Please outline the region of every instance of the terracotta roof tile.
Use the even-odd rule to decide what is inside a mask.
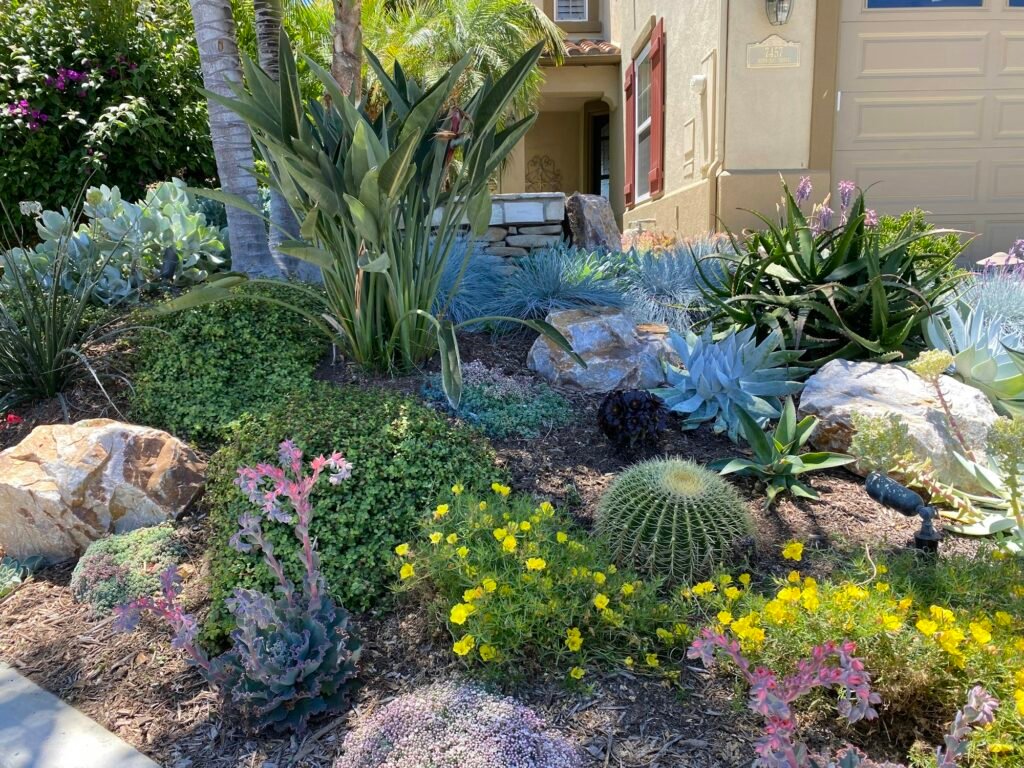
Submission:
[[[620,54],[620,48],[606,40],[586,39],[565,41],[566,54],[568,58],[573,58],[589,56],[616,56]]]

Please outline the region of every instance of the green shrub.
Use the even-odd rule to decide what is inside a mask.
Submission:
[[[503,374],[476,361],[463,366],[463,391],[457,412],[459,416],[477,426],[490,437],[500,439],[512,437],[536,438],[549,429],[566,425],[573,418],[573,410],[564,398],[545,384],[528,376]],[[442,388],[440,375],[432,376],[424,388],[424,395],[437,403],[447,405],[447,399]]]
[[[215,176],[198,56],[189,5],[185,0],[5,0],[0,17],[0,117],[0,200],[19,226],[18,202],[33,199],[47,208],[72,207],[73,197],[91,173],[92,184],[116,184],[128,198],[141,197],[147,184],[176,175],[194,183]],[[0,242],[10,238],[7,216],[0,216]]]
[[[268,590],[275,582],[257,554],[236,553],[227,543],[238,527],[238,516],[252,507],[234,484],[237,468],[273,459],[282,440],[291,438],[308,457],[339,450],[354,466],[351,478],[340,486],[320,486],[313,494],[314,511],[313,532],[319,548],[322,569],[333,597],[353,611],[370,609],[390,581],[388,563],[392,548],[411,533],[419,516],[432,505],[443,486],[457,481],[468,487],[484,487],[499,475],[487,444],[473,433],[451,426],[445,418],[411,399],[381,390],[338,386],[320,382],[292,392],[263,416],[245,416],[232,426],[226,444],[211,458],[207,490],[215,533],[211,549],[214,605],[205,630],[206,638],[218,642],[232,626],[223,602],[237,586]],[[293,580],[302,578],[292,529],[279,523],[266,523],[265,533]]]
[[[927,270],[936,265],[948,265],[948,271],[966,276],[968,272],[956,266],[955,261],[964,250],[964,245],[959,234],[953,233],[943,234],[932,234],[935,228],[926,218],[927,213],[918,207],[907,211],[898,216],[884,216],[880,218],[878,226],[879,239],[884,247],[899,240],[905,231],[918,237],[908,248],[908,253],[915,257],[923,257],[920,263],[920,269]]]
[[[597,530],[608,538],[614,558],[618,563],[678,582],[691,582],[701,575],[706,575],[732,553],[740,539],[751,534],[752,526],[748,510],[732,486],[714,473],[692,462],[675,459],[656,459],[640,463],[625,471],[602,497],[597,514]]]
[[[633,572],[615,567],[606,544],[600,537],[593,537],[547,503],[539,503],[525,495],[509,495],[510,488],[495,483],[490,494],[454,493],[425,518],[417,535],[396,548],[395,567],[402,590],[415,595],[451,634],[453,653],[491,676],[513,678],[551,669],[578,680],[591,669],[625,664],[659,674],[673,654],[680,660],[692,633],[683,620],[689,616],[691,600],[659,594],[660,578],[643,581]]]
[[[155,317],[151,322],[156,328],[142,331],[134,368],[134,391],[131,397],[132,417],[138,421],[201,441],[215,440],[226,425],[247,411],[258,412],[273,405],[285,391],[309,380],[327,345],[301,316],[292,311],[255,299],[241,299]],[[297,302],[303,297],[283,283],[278,286],[247,286],[235,290]]]
[[[108,616],[115,607],[139,598],[157,594],[160,590],[160,574],[180,560],[184,552],[170,524],[138,529],[128,533],[110,536],[92,543],[78,562],[73,572],[70,587],[75,600],[89,605],[96,616]]]

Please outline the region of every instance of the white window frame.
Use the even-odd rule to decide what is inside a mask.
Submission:
[[[650,171],[649,164],[646,169],[641,170],[640,163],[640,142],[641,136],[644,131],[648,132],[648,141],[650,141],[650,132],[652,124],[655,105],[651,103],[648,117],[642,122],[638,122],[640,99],[640,80],[639,75],[641,64],[648,60],[651,52],[651,42],[649,41],[634,60],[635,83],[636,93],[634,101],[634,113],[632,117],[635,126],[634,137],[634,189],[640,190],[640,175],[642,171],[647,177],[647,192],[642,195],[636,194],[635,199],[635,205],[651,198],[649,177]],[[653,79],[653,69],[650,75]]]
[[[577,23],[584,23],[589,21],[589,0],[583,0],[583,13],[582,17],[564,17],[559,12],[559,4],[558,0],[554,0],[554,16],[556,22]]]

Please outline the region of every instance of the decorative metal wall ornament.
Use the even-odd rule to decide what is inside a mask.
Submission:
[[[765,9],[769,22],[773,25],[784,25],[789,21],[795,0],[765,0]]]
[[[546,155],[535,155],[529,160],[526,170],[526,191],[532,193],[557,192],[562,191],[562,174],[553,159]]]

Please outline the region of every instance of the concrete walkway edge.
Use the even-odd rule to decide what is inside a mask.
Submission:
[[[74,708],[33,683],[6,664],[0,661],[0,768],[160,768],[157,764]]]

